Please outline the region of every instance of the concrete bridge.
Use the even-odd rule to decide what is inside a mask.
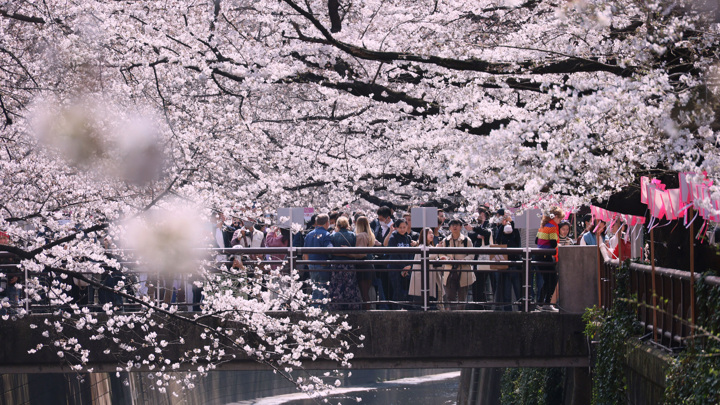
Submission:
[[[587,342],[583,334],[584,325],[579,314],[470,311],[454,312],[388,311],[348,312],[348,322],[357,328],[356,333],[365,335],[364,347],[354,349],[353,368],[458,368],[481,367],[587,367],[589,363]],[[48,343],[48,339],[41,336],[37,329],[30,329],[30,323],[39,323],[36,314],[15,322],[0,322],[0,373],[43,373],[70,372],[69,367],[59,359],[51,346],[35,354],[28,354],[28,349],[41,342]],[[103,343],[87,340],[81,333],[67,327],[66,334],[78,337],[94,352],[89,365],[97,372],[115,372],[119,362],[112,355],[102,355]],[[170,325],[168,330],[185,338],[187,346],[168,346],[162,354],[167,358],[179,358],[187,347],[196,347],[206,344],[199,337],[201,331],[186,327],[174,327]],[[242,357],[221,365],[220,370],[257,370],[265,367],[251,359]],[[327,361],[305,362],[305,367],[311,369],[327,369],[338,368],[335,364]]]
[[[380,311],[348,312],[348,323],[356,328],[356,334],[365,336],[364,347],[354,349],[355,356],[352,362],[354,368],[477,368],[500,367],[587,367],[589,363],[588,348],[581,316],[585,308],[597,302],[596,252],[594,247],[561,248],[558,269],[560,277],[559,291],[561,312],[424,311]],[[16,321],[0,322],[0,373],[42,373],[70,371],[67,365],[59,360],[54,350],[45,349],[35,354],[28,354],[28,350],[39,343],[48,344],[50,339],[40,337],[40,329],[30,329],[30,323],[41,324],[48,314],[38,314]],[[172,335],[183,336],[188,345],[181,347],[169,345],[163,354],[167,359],[179,358],[188,347],[200,347],[205,344],[200,337],[202,330],[189,325],[179,326],[166,325]],[[96,371],[115,372],[119,361],[111,355],[103,355],[102,343],[86,340],[87,336],[76,336],[94,353],[89,365]],[[266,367],[248,358],[240,357],[221,366],[224,370],[255,370]],[[335,363],[318,361],[304,364],[309,369],[336,369]],[[74,329],[66,328],[66,334],[77,333]]]

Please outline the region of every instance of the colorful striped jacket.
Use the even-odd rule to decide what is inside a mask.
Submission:
[[[538,248],[551,249],[555,249],[558,245],[558,241],[559,237],[557,225],[553,221],[549,221],[548,223],[541,227],[538,231],[536,241]]]

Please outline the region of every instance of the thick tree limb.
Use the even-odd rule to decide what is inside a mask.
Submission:
[[[328,0],[328,10],[331,23],[331,32],[336,33],[341,31],[341,21],[339,13],[339,0]]]
[[[324,87],[332,88],[345,91],[351,94],[358,96],[368,97],[374,100],[394,104],[402,101],[416,109],[410,115],[434,115],[440,113],[440,106],[436,103],[426,101],[422,99],[412,97],[404,93],[393,90],[385,86],[373,83],[367,83],[359,81],[333,82],[322,76],[311,73],[305,73],[289,78],[283,79],[282,82],[289,83],[293,82],[298,83],[317,83]]]
[[[388,52],[372,50],[336,40],[330,32],[310,13],[291,0],[282,0],[313,24],[320,32],[324,39],[308,37],[300,34],[298,39],[309,42],[322,43],[332,45],[353,56],[361,59],[385,62],[410,61],[430,64],[458,71],[473,71],[491,74],[555,74],[605,71],[619,76],[628,77],[634,73],[634,68],[603,63],[597,58],[583,58],[569,57],[568,59],[540,64],[535,60],[512,63],[495,63],[473,58],[463,60],[441,57],[430,55],[426,56],[403,52]]]
[[[38,24],[44,24],[45,20],[40,17],[29,16],[18,13],[11,13],[4,9],[0,8],[0,16],[6,17],[20,21]]]

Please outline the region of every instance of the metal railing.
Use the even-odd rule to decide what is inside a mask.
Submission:
[[[293,247],[236,248],[205,249],[209,256],[239,256],[245,266],[285,265],[291,270],[310,272],[308,265],[320,265],[328,267],[322,271],[333,272],[372,272],[381,273],[404,272],[403,267],[409,265],[415,267],[408,272],[421,278],[421,296],[414,300],[396,301],[389,299],[377,299],[361,303],[380,308],[390,306],[397,308],[428,310],[452,306],[458,308],[478,309],[499,308],[507,310],[515,305],[521,311],[532,311],[535,293],[533,277],[542,273],[555,272],[555,262],[533,260],[540,256],[547,257],[556,255],[555,249],[521,248],[470,248],[430,247],[421,246],[417,247],[339,247],[315,248]],[[498,280],[491,292],[492,300],[478,301],[479,296],[469,300],[448,302],[443,299],[443,290],[435,291],[437,300],[431,300],[431,288],[435,288],[430,276],[440,272],[449,271],[448,265],[465,265],[465,269],[454,270],[461,273],[490,274]],[[497,291],[505,289],[506,275],[517,274],[521,282],[522,293],[513,300],[498,301]],[[141,264],[131,261],[123,261],[123,274],[148,274]],[[47,310],[51,305],[34,303],[26,297],[21,304],[28,310]],[[157,280],[150,278],[144,282],[155,285],[155,300],[163,301],[160,278],[156,276]],[[470,258],[466,260],[441,260],[436,257],[449,254],[464,255]],[[329,260],[310,260],[302,257],[309,254],[328,255]],[[344,256],[351,254],[372,255],[373,259],[355,259]],[[413,259],[391,259],[386,255],[407,255]],[[232,260],[215,262],[219,266],[232,266]],[[180,302],[175,299],[174,304],[192,306],[198,302]],[[127,255],[132,252],[115,250],[108,253]],[[335,265],[352,265],[348,269],[339,268]],[[26,271],[17,274],[27,279]],[[86,273],[86,276],[98,276],[93,273]],[[14,272],[4,271],[8,277]],[[88,305],[95,304],[92,297]],[[11,268],[17,265],[3,265]],[[285,256],[280,259],[270,257]],[[488,265],[497,267],[487,269]],[[34,273],[29,276],[38,276]],[[184,278],[181,283],[187,282]]]
[[[637,299],[637,319],[648,335],[652,334],[657,344],[670,350],[683,347],[686,339],[695,336],[695,304],[691,291],[693,284],[701,281],[701,275],[696,274],[692,283],[690,272],[659,267],[654,268],[655,281],[653,290],[653,266],[636,263],[631,263],[629,269],[630,294]],[[610,309],[615,305],[614,298],[614,292],[617,285],[617,274],[619,263],[608,261],[602,268],[600,304],[603,308]],[[707,276],[703,282],[715,287],[720,287],[720,277]]]

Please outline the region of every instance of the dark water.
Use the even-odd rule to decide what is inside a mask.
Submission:
[[[194,389],[183,390],[178,387],[172,387],[177,396],[154,389],[154,380],[149,380],[146,374],[136,373],[121,373],[120,377],[113,373],[73,374],[10,374],[0,375],[0,405],[57,404],[89,405],[93,404],[124,405],[150,404],[155,405],[281,405],[315,405],[327,398],[312,399],[297,390],[293,384],[269,371],[215,371],[197,380]],[[422,405],[455,404],[457,399],[460,375],[460,370],[404,369],[384,369],[380,370],[353,370],[351,375],[340,376],[341,384],[327,399],[330,404],[357,404],[356,398],[361,398],[361,404],[403,404]],[[313,371],[311,373],[320,376],[323,371]]]
[[[421,405],[456,404],[458,394],[460,371],[435,370],[436,374],[429,374],[403,378],[401,374],[418,374],[413,370],[401,371],[397,373],[396,378],[385,380],[378,376],[384,374],[379,370],[355,371],[349,382],[338,389],[338,393],[316,400],[311,399],[301,393],[286,394],[235,402],[227,405],[315,405],[327,398],[329,404],[365,404],[404,405],[408,404]]]

